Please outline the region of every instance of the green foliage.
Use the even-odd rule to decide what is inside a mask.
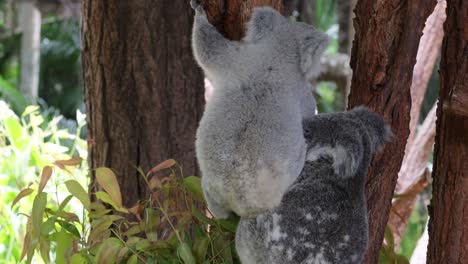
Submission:
[[[385,242],[380,251],[379,262],[381,264],[409,264],[409,263],[408,259],[404,256],[400,255],[395,252],[395,247],[393,234],[389,226],[387,226],[385,230]]]
[[[42,24],[41,31],[41,46],[39,94],[40,99],[39,103],[47,108],[53,107],[59,109],[60,113],[68,118],[74,117],[77,109],[81,109],[83,105],[82,80],[80,53],[79,20],[74,19],[63,19],[53,16],[45,18],[47,22]],[[0,31],[4,33],[0,42],[0,99],[6,100],[12,107],[15,112],[19,114],[23,112],[24,108],[30,103],[18,90],[20,73],[19,57],[21,44],[21,34],[16,32],[11,28],[6,28],[0,16]],[[4,12],[0,3],[0,15]]]
[[[147,184],[150,195],[146,201],[141,201],[130,208],[125,208],[122,204],[122,196],[116,176],[110,168],[98,168],[95,172],[97,181],[102,190],[94,193],[97,200],[90,202],[88,194],[80,183],[73,179],[69,179],[64,182],[69,194],[61,194],[62,199],[56,204],[49,192],[41,191],[42,186],[46,187],[55,171],[67,170],[82,163],[81,159],[74,158],[54,162],[52,167],[47,166],[42,171],[38,188],[29,188],[19,193],[14,203],[34,193],[32,210],[28,217],[28,224],[22,254],[29,264],[35,256],[46,263],[181,263],[189,264],[204,263],[239,263],[234,248],[234,236],[238,219],[216,220],[208,216],[206,209],[200,209],[200,204],[204,204],[199,177],[192,176],[183,179],[180,167],[172,160],[165,161],[145,174],[138,170]],[[80,209],[83,213],[81,218],[72,209],[66,205],[74,201],[72,197],[81,203]],[[177,205],[175,199],[170,199],[174,193],[183,198],[183,205]],[[153,175],[163,171],[170,174],[162,178]]]
[[[328,82],[319,82],[315,91],[315,95],[317,102],[318,113],[324,113],[335,112],[338,107],[336,106],[337,100],[336,84]]]
[[[418,202],[415,209],[412,213],[406,230],[403,236],[399,252],[402,255],[408,258],[411,257],[419,239],[423,233],[426,223],[428,219],[428,213],[426,208],[419,203]]]
[[[324,31],[328,30],[331,26],[331,25],[335,24],[337,19],[336,16],[335,10],[336,0],[316,0],[315,5],[315,24],[317,28],[323,31]]]
[[[18,214],[19,208],[25,209],[34,206],[32,214],[49,216],[55,213],[61,213],[59,200],[63,200],[61,196],[66,190],[59,180],[65,173],[58,171],[52,172],[51,167],[45,167],[54,160],[66,160],[76,154],[86,157],[86,142],[78,136],[58,127],[61,117],[55,117],[48,123],[39,112],[39,106],[28,106],[20,117],[15,114],[4,101],[0,101],[0,183],[1,187],[0,192],[0,263],[19,263],[24,237],[35,238],[38,234],[37,230],[38,222],[25,219],[31,219],[31,214]],[[86,174],[78,170],[70,170],[66,174],[82,183],[86,182]],[[40,249],[39,254],[47,257],[45,253],[51,244],[44,240],[37,245]],[[37,188],[31,188],[31,184],[39,186],[43,189],[43,194],[37,194]],[[68,206],[68,202],[63,204],[71,214],[73,206]],[[84,126],[84,119],[81,118],[78,127]],[[45,168],[42,172],[42,180],[37,176],[41,174],[40,168]],[[43,206],[45,200],[48,201],[47,208]],[[45,185],[47,177],[50,186]],[[37,232],[29,232],[35,227]],[[64,146],[67,141],[70,147]],[[32,197],[36,193],[36,198]]]
[[[180,168],[174,160],[168,160],[151,169],[148,173],[143,173],[141,169],[137,169],[147,184],[149,196],[147,200],[139,202],[130,208],[123,206],[119,182],[110,168],[99,168],[94,171],[100,190],[91,196],[87,189],[86,164],[78,155],[86,158],[86,142],[77,135],[58,128],[59,116],[47,124],[36,106],[28,106],[22,116],[17,116],[4,102],[0,101],[0,185],[5,186],[0,193],[0,263],[38,262],[53,263],[238,263],[234,245],[234,236],[238,219],[214,220],[205,208],[200,179],[194,176],[183,177]],[[84,117],[80,115],[78,128],[84,127]],[[65,147],[65,141],[73,140],[71,147]],[[175,196],[181,198],[182,204],[177,204]]]
[[[50,18],[51,22],[44,24],[41,29],[41,52],[40,81],[39,94],[45,101],[47,106],[51,106],[59,110],[65,117],[70,118],[74,116],[76,109],[80,109],[83,103],[81,64],[80,56],[81,52],[80,47],[80,33],[79,21],[71,19],[65,20],[54,18]]]
[[[29,101],[23,94],[10,83],[6,80],[0,76],[0,99],[3,99],[7,101],[11,104],[13,110],[18,113],[21,113],[26,107],[30,102]]]

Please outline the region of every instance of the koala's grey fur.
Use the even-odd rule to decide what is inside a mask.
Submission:
[[[196,11],[192,43],[195,58],[213,85],[214,91],[209,103],[206,108],[197,132],[196,153],[202,174],[202,187],[210,210],[218,218],[226,218],[232,212],[244,217],[253,217],[278,205],[285,191],[299,175],[305,160],[306,146],[302,129],[302,119],[315,115],[315,104],[308,78],[318,74],[319,60],[328,43],[328,37],[305,24],[290,21],[270,7],[256,8],[248,24],[248,31],[243,41],[231,41],[225,38],[209,23],[202,7],[192,0],[192,5]]]
[[[361,263],[367,247],[368,233],[367,212],[365,194],[365,184],[367,172],[372,156],[381,144],[389,140],[392,134],[382,118],[364,108],[357,108],[349,112],[329,114],[320,114],[304,122],[304,128],[308,149],[305,166],[301,174],[286,193],[278,207],[253,219],[241,219],[236,235],[236,246],[238,254],[243,264],[296,264],[300,263],[321,264],[334,264]]]

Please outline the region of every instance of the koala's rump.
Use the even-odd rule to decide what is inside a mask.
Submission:
[[[274,210],[269,213],[259,216],[255,219],[241,219],[236,236],[236,246],[242,260],[246,259],[246,263],[273,263],[291,264],[296,263],[340,263],[360,263],[367,244],[367,225],[365,201],[359,194],[354,195],[353,191],[360,192],[364,190],[346,190],[327,180],[333,178],[332,169],[319,170],[315,172],[326,174],[317,175],[311,174],[304,180],[295,183],[283,197],[281,204]]]
[[[228,97],[231,99],[223,100],[216,98],[208,105],[197,132],[196,150],[203,176],[211,179],[205,181],[219,196],[219,202],[224,204],[240,215],[256,214],[279,203],[284,192],[299,174],[305,158],[305,147],[299,106],[292,104],[283,98],[270,93],[263,93],[262,98],[243,94]]]

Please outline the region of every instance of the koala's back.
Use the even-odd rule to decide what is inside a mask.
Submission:
[[[367,227],[366,208],[363,189],[353,190],[346,189],[348,185],[346,181],[337,182],[331,160],[328,164],[321,159],[320,162],[308,162],[296,182],[285,195],[280,205],[275,210],[254,219],[242,219],[237,230],[236,244],[238,252],[243,264],[256,263],[260,264],[273,263],[293,264],[298,263],[360,263],[367,245]]]
[[[282,195],[300,173],[305,159],[305,143],[302,128],[300,109],[292,93],[283,87],[277,87],[273,84],[265,82],[249,82],[236,87],[220,87],[216,91],[206,109],[197,132],[196,151],[202,173],[202,182],[205,193],[220,206],[241,216],[250,216],[255,215],[279,204]]]

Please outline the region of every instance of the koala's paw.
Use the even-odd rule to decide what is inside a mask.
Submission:
[[[197,14],[204,14],[204,10],[202,4],[201,5],[201,0],[191,0],[190,2],[191,8],[195,10]]]

